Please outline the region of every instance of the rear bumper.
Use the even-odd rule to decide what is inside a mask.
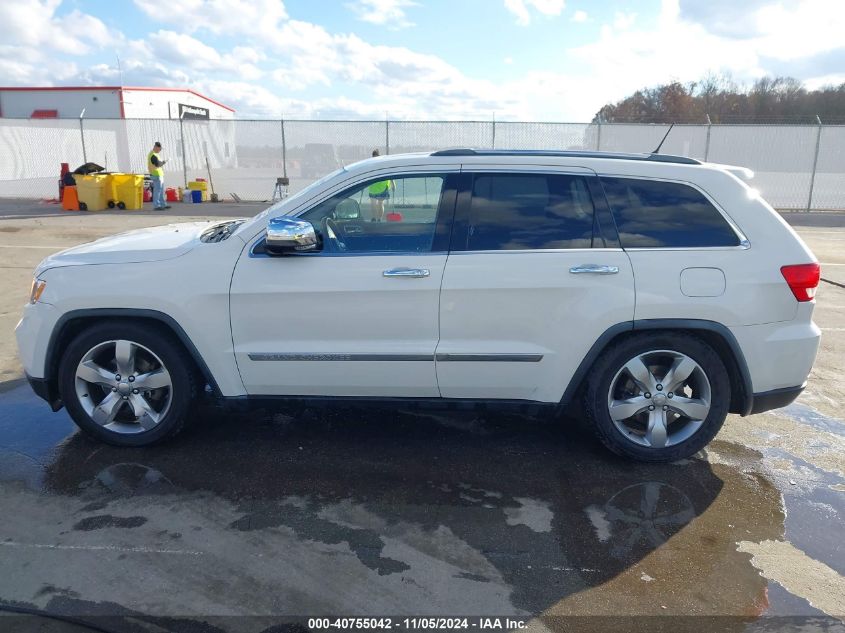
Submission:
[[[804,389],[804,385],[800,385],[802,386],[782,388],[760,393],[753,394],[753,402],[750,414],[755,414],[787,406],[797,399]]]
[[[35,394],[46,401],[54,412],[60,410],[63,405],[56,386],[52,381],[44,378],[36,378],[26,374],[27,379]]]
[[[820,341],[821,331],[811,320],[813,305],[811,301],[799,304],[797,316],[793,321],[734,327],[730,328],[740,346],[746,361],[751,379],[753,393],[762,396],[766,394],[799,389],[796,385],[802,385],[806,383],[816,357]]]

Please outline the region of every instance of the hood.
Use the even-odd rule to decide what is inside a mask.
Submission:
[[[134,230],[106,237],[53,254],[42,261],[36,269],[36,276],[51,268],[81,265],[152,262],[178,258],[199,245],[201,233],[221,222],[202,221],[202,222],[180,223]]]

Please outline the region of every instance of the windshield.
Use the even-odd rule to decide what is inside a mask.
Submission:
[[[280,210],[282,206],[298,200],[302,198],[306,198],[314,192],[319,189],[328,181],[346,170],[342,167],[317,180],[294,194],[279,201],[255,216],[255,219],[260,219],[272,214],[273,216]]]

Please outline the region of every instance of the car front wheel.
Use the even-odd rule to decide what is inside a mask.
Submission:
[[[71,416],[80,428],[99,439],[111,444],[123,446],[142,446],[158,442],[179,432],[187,420],[196,391],[196,381],[190,360],[177,340],[165,332],[135,323],[99,324],[85,330],[73,339],[66,349],[59,367],[59,382],[62,398]]]
[[[608,348],[600,357],[590,373],[585,394],[585,409],[596,433],[605,446],[617,454],[643,461],[672,461],[693,455],[713,439],[723,424],[728,412],[730,400],[730,383],[724,364],[716,352],[703,341],[694,336],[680,333],[647,333],[630,338]]]

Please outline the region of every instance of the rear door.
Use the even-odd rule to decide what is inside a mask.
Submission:
[[[588,349],[608,327],[633,319],[635,303],[633,274],[629,258],[620,247],[613,223],[593,171],[581,168],[553,168],[541,166],[464,166],[451,244],[441,289],[440,338],[436,355],[437,379],[443,398],[516,399],[558,402]]]

